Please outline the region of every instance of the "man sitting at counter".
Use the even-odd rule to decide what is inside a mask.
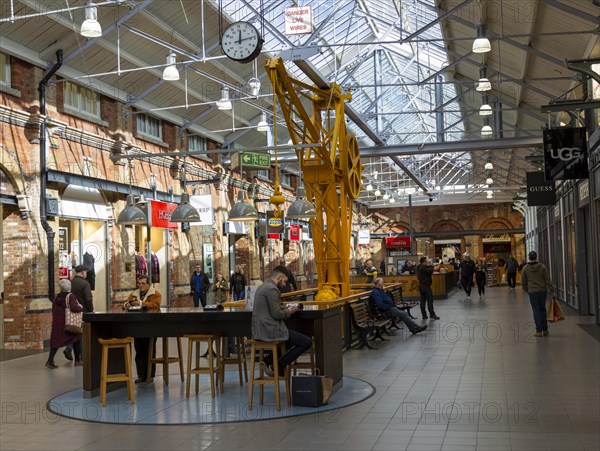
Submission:
[[[138,289],[131,293],[124,304],[124,308],[128,310],[133,308],[156,309],[160,308],[162,300],[161,294],[151,286],[150,276],[142,275],[137,278]],[[151,378],[147,379],[147,372],[150,338],[134,338],[134,347],[136,352],[135,361],[138,378],[133,381],[137,384],[145,381],[152,382],[155,375],[155,366],[153,363]],[[156,343],[156,336],[153,339]],[[154,346],[155,351],[157,346]]]
[[[389,294],[385,292],[385,288],[382,277],[375,280],[375,285],[372,291],[371,295],[378,310],[388,318],[400,318],[406,325],[413,335],[421,332],[427,329],[427,326],[420,326],[413,321],[411,319],[407,313],[395,306],[394,302]]]

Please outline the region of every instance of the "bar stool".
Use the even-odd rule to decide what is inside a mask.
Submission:
[[[107,384],[113,382],[119,382],[123,381],[127,382],[128,400],[134,405],[133,386],[131,364],[131,344],[135,340],[131,337],[126,338],[98,339],[102,347],[101,362],[101,373],[100,396],[100,401],[103,408],[106,404],[106,400]],[[125,373],[118,373],[108,374],[108,354],[110,349],[122,349],[124,353]]]
[[[190,396],[190,383],[192,375],[196,375],[195,384],[195,391],[197,395],[199,391],[199,374],[208,374],[210,379],[211,389],[211,396],[215,398],[215,384],[220,376],[222,369],[220,353],[220,346],[217,346],[216,357],[216,367],[214,363],[215,359],[213,348],[213,341],[219,345],[219,337],[208,334],[184,335],[188,340],[188,352],[187,367],[186,390],[186,397]],[[208,366],[200,366],[200,344],[204,342],[208,347]],[[194,344],[196,345],[195,354],[195,367],[192,369],[192,356],[194,348]],[[220,384],[220,392],[223,393],[223,384]]]
[[[169,381],[169,364],[175,363],[179,363],[180,376],[182,383],[184,380],[184,373],[182,353],[181,337],[176,337],[177,343],[178,357],[169,357],[169,346],[168,337],[162,337],[162,356],[157,358],[153,358],[155,341],[152,337],[150,340],[148,359],[147,382],[150,382],[152,371],[152,364],[162,364],[163,368],[163,380],[165,385],[168,385]]]
[[[281,341],[275,341],[269,342],[250,339],[248,342],[251,346],[250,374],[250,378],[248,400],[248,410],[252,410],[253,396],[253,391],[254,385],[259,385],[259,396],[260,404],[263,404],[264,385],[269,384],[275,385],[275,395],[277,411],[281,411],[279,387],[280,378],[278,361],[279,357],[285,353],[285,342]],[[273,356],[274,376],[271,377],[264,375],[263,370],[260,366],[260,362],[264,361],[264,350],[270,350]],[[291,405],[291,395],[289,382],[290,378],[289,367],[286,367],[283,378],[285,383],[286,395],[288,405]],[[255,356],[257,349],[259,352],[259,378],[254,378],[255,366]]]
[[[225,350],[222,350],[222,357],[221,362],[223,370],[221,373],[221,386],[223,385],[224,379],[225,365],[230,364],[237,364],[239,374],[240,386],[243,386],[244,377],[246,382],[248,382],[248,378],[247,365],[245,351],[245,341],[244,337],[239,337],[239,336],[235,338],[236,357],[224,357]],[[222,337],[224,344],[228,343],[228,337]]]
[[[314,348],[314,337],[312,337],[312,342],[311,346],[309,350],[309,361],[299,359],[306,355],[306,353],[304,354],[298,359],[290,365],[290,372],[293,372],[294,376],[298,374],[298,370],[302,370],[306,369],[310,370],[310,375],[315,375],[316,373],[315,357]]]

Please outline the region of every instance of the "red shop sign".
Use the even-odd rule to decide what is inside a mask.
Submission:
[[[385,238],[386,242],[386,248],[411,247],[410,246],[410,237],[387,237]]]
[[[171,216],[172,212],[177,208],[177,204],[169,203],[155,200],[151,200],[152,227],[171,229],[178,229],[178,224],[170,221]]]
[[[289,240],[292,241],[300,241],[301,227],[298,225],[294,224],[290,224],[289,227]]]

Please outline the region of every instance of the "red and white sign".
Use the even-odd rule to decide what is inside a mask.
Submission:
[[[387,237],[385,238],[386,242],[386,248],[410,247],[410,237]]]
[[[285,34],[289,35],[308,34],[313,32],[313,12],[311,6],[302,6],[298,7],[291,7],[285,8],[284,12]]]
[[[301,226],[294,224],[290,224],[289,227],[289,240],[292,241],[300,241],[301,231]]]
[[[281,234],[277,233],[268,233],[267,236],[268,239],[279,240],[281,240]]]
[[[172,212],[177,208],[177,204],[169,203],[155,200],[151,200],[152,227],[171,229],[178,229],[178,224],[170,221],[171,216]]]

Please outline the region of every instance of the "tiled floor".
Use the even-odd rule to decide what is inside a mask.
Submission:
[[[439,321],[429,320],[427,333],[415,336],[400,332],[379,349],[350,351],[344,354],[345,374],[366,380],[377,388],[377,393],[366,401],[347,408],[323,414],[279,420],[218,425],[126,426],[88,423],[62,418],[48,412],[45,407],[47,401],[58,394],[81,385],[81,369],[66,365],[59,352],[59,369],[51,371],[44,367],[45,355],[34,355],[0,363],[1,406],[0,447],[2,451],[19,449],[146,450],[232,450],[237,449],[274,450],[461,450],[600,450],[600,344],[576,324],[593,323],[593,318],[578,316],[568,309],[566,321],[550,325],[550,337],[533,338],[532,316],[527,298],[521,291],[503,287],[488,289],[487,299],[467,301],[458,293],[447,300],[436,302],[436,311],[443,318]]]

